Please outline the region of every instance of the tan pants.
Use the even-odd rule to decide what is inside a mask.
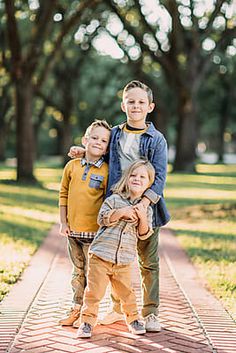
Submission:
[[[81,312],[81,322],[86,322],[93,326],[96,324],[99,306],[99,304],[106,292],[107,285],[111,282],[113,292],[119,299],[120,297],[122,311],[125,315],[127,324],[129,324],[133,321],[139,319],[139,316],[137,308],[136,299],[131,283],[131,265],[118,265],[105,261],[93,254],[89,256],[88,268],[87,285],[84,295],[83,302],[83,306]]]

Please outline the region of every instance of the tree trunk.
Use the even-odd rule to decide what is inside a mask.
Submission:
[[[70,119],[70,115],[69,110],[65,115],[64,113],[63,125],[62,138],[61,145],[62,143],[61,150],[64,161],[63,159],[64,166],[70,159],[67,155],[71,145],[72,145],[72,137]]]
[[[224,157],[224,134],[226,130],[228,119],[228,110],[227,103],[228,105],[227,99],[225,96],[223,99],[221,110],[219,125],[219,131],[218,150],[218,163],[223,163]]]
[[[222,99],[220,111],[219,124],[219,136],[217,149],[218,159],[218,163],[223,163],[224,159],[224,149],[225,145],[224,140],[224,134],[225,134],[228,123],[230,111],[231,101],[233,104],[233,81],[231,78],[227,80],[227,76],[222,79],[221,78],[222,85],[224,89],[224,95]]]
[[[177,114],[178,112],[177,140],[176,138],[176,154],[173,167],[173,171],[178,171],[195,172],[196,147],[197,143],[197,117],[195,101],[190,93],[187,89],[179,86],[177,90],[176,88],[176,93],[178,101]]]
[[[0,130],[0,161],[5,161],[6,157],[5,150],[6,152],[6,131],[5,126],[2,126]]]
[[[23,77],[23,78],[17,80],[15,85],[16,93],[16,129],[17,141],[16,145],[17,149],[16,153],[17,155],[17,181],[24,181],[35,182],[35,178],[33,174],[33,165],[35,153],[35,145],[33,129],[32,116],[32,108],[33,90],[31,80]]]
[[[163,103],[162,105],[159,97],[158,103],[155,103],[155,107],[153,111],[149,114],[150,119],[158,130],[162,133],[167,137],[167,132],[168,118],[168,114],[167,110],[163,107]],[[155,102],[155,99],[154,100]]]

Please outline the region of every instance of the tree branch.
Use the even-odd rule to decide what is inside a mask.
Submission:
[[[198,20],[196,16],[194,14],[194,1],[192,0],[190,0],[190,6],[189,6],[191,13],[191,18],[193,25],[193,27],[196,33],[197,33],[199,29],[198,26]]]
[[[168,60],[167,59],[167,55],[158,55],[158,51],[157,54],[150,50],[150,48],[143,41],[143,39],[141,35],[135,31],[134,27],[132,26],[126,18],[125,13],[123,14],[119,11],[117,7],[111,2],[113,1],[105,0],[108,5],[111,9],[119,18],[123,24],[126,30],[134,37],[136,41],[140,46],[141,49],[143,53],[148,52],[155,62],[157,62],[161,65],[163,69],[170,73],[171,71],[171,65],[170,65]]]
[[[176,1],[171,0],[167,0],[165,3],[165,7],[169,13],[172,19],[172,29],[169,35],[169,38],[171,46],[171,53],[176,57],[180,54],[183,48],[184,36],[185,30],[181,23],[178,8]]]
[[[146,21],[146,19],[141,10],[139,1],[138,0],[134,0],[135,3],[137,7],[136,7],[138,11],[141,21],[142,19],[142,24],[147,31],[151,33],[156,42],[158,46],[158,50],[164,55],[165,55],[161,47],[161,44],[156,36],[156,32],[152,26]]]
[[[54,48],[50,55],[48,57],[46,63],[39,79],[36,85],[36,89],[40,89],[47,75],[54,63],[56,59],[56,56],[61,48],[62,42],[65,36],[74,26],[78,24],[78,22],[82,15],[85,9],[90,8],[95,6],[101,2],[101,0],[85,0],[82,2],[80,2],[75,12],[63,25],[63,27],[56,40],[54,44]]]
[[[232,39],[235,38],[236,34],[236,28],[231,28],[233,29],[227,29],[223,32],[222,33],[220,38],[216,44],[215,48],[207,55],[203,57],[202,58],[199,63],[198,74],[199,82],[200,82],[202,77],[204,77],[210,66],[212,57],[213,57],[216,52],[220,50],[222,51],[226,49]]]
[[[40,1],[40,7],[37,13],[36,19],[33,28],[33,33],[31,41],[31,44],[25,59],[25,63],[27,63],[28,68],[31,72],[31,76],[35,70],[40,59],[43,48],[44,41],[48,34],[53,22],[52,19],[52,15],[55,9],[58,0],[51,0],[50,2]]]
[[[214,11],[212,12],[207,25],[205,29],[203,30],[202,31],[203,37],[202,35],[202,40],[203,40],[208,37],[212,30],[213,24],[213,23],[215,19],[219,13],[223,4],[226,1],[224,0],[216,0],[215,7]]]
[[[9,45],[11,52],[11,60],[12,64],[11,73],[13,80],[15,80],[20,77],[22,77],[22,50],[21,46],[19,33],[15,16],[15,9],[14,0],[4,0],[7,17],[7,30]]]

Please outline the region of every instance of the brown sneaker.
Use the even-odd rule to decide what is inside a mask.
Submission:
[[[72,307],[67,316],[68,317],[62,318],[59,322],[59,324],[62,326],[73,326],[73,323],[79,318],[80,314],[80,309],[74,309]]]

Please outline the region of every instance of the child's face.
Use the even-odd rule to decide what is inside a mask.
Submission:
[[[131,198],[136,198],[141,197],[144,192],[148,189],[150,185],[150,181],[148,172],[145,166],[140,166],[133,170],[128,180],[128,187],[130,194]]]
[[[121,104],[121,108],[123,112],[125,112],[127,117],[127,121],[130,126],[140,128],[144,128],[145,126],[145,122],[147,114],[151,112],[154,108],[154,103],[149,103],[148,96],[146,91],[138,87],[131,89],[124,93],[123,100]]]
[[[87,158],[92,161],[92,160],[96,160],[103,156],[106,152],[108,147],[110,136],[110,130],[109,132],[106,128],[99,126],[93,128],[92,129],[89,136],[87,137],[83,137],[83,138],[82,142],[85,147],[86,153],[86,158]]]

